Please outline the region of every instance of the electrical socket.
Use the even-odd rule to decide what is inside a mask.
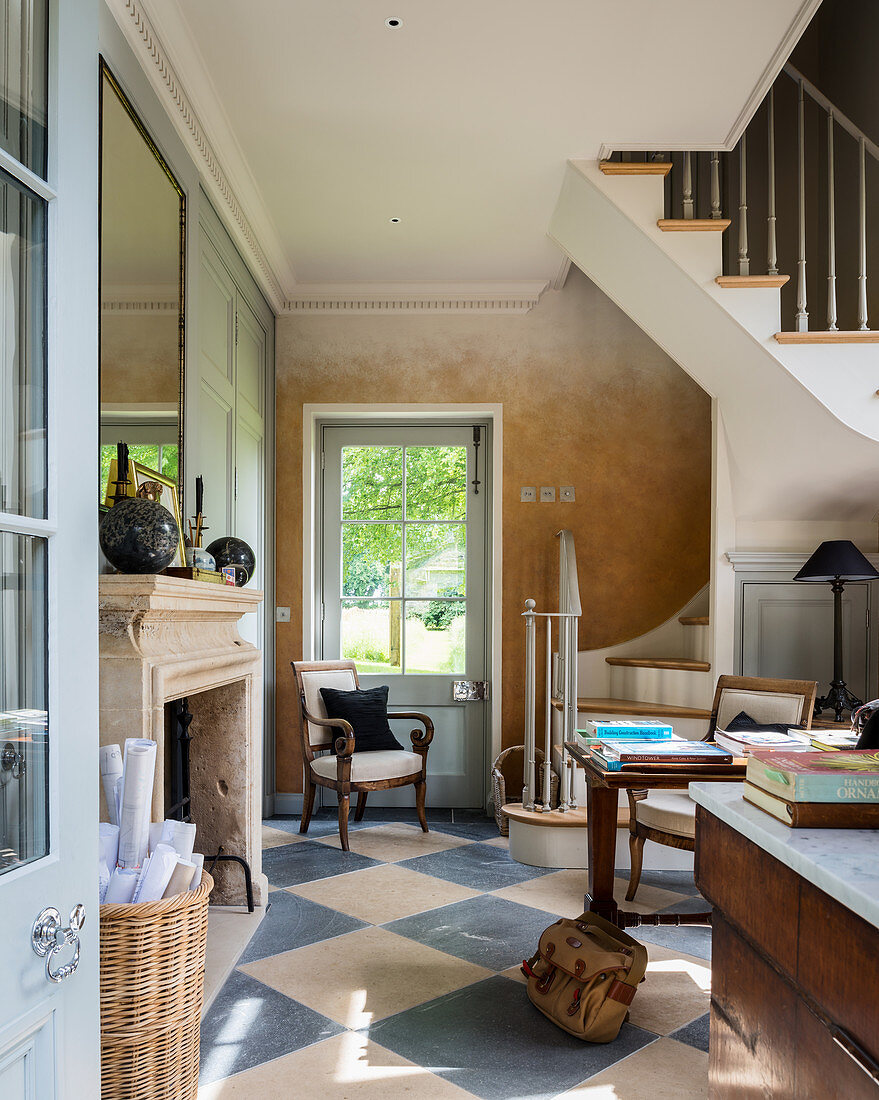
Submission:
[[[520,502],[535,502],[537,499],[537,491],[535,486],[523,486],[520,490]]]
[[[291,622],[291,611],[290,607],[276,606],[276,623]]]
[[[540,486],[540,502],[555,502],[556,498],[556,491],[554,486]]]
[[[561,502],[575,502],[575,490],[574,486],[561,486],[559,492],[559,498]]]

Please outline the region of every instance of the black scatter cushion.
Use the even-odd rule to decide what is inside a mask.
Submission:
[[[389,687],[385,685],[365,690],[346,691],[321,687],[320,691],[329,719],[340,718],[350,722],[355,738],[355,752],[386,750],[400,750],[404,747],[396,740],[388,722],[387,707]],[[345,736],[341,727],[336,729],[336,736]]]
[[[787,735],[789,728],[796,728],[797,723],[760,723],[743,711],[727,724],[726,731],[731,733],[736,732],[775,732]]]

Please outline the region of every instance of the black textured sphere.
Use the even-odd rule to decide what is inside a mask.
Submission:
[[[256,563],[254,551],[244,540],[231,536],[225,536],[215,540],[206,548],[208,553],[212,555],[216,562],[216,568],[221,571],[224,566],[236,566],[236,586],[243,586],[249,582],[253,575]]]
[[[157,573],[170,565],[178,549],[180,533],[173,515],[157,501],[132,497],[115,504],[103,517],[99,529],[100,546],[110,564],[123,573],[148,574]]]

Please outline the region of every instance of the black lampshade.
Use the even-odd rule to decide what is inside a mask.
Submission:
[[[845,581],[858,581],[879,579],[879,573],[850,540],[834,540],[823,542],[794,577],[794,581],[815,582],[829,582],[839,579]]]

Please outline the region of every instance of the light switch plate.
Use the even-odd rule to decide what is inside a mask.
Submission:
[[[535,486],[525,486],[520,488],[520,502],[535,502],[537,499],[537,491]]]
[[[556,498],[556,491],[554,486],[540,486],[540,502],[555,502]]]
[[[283,622],[290,622],[291,618],[291,611],[290,607],[277,606],[276,609],[276,622],[280,623]]]
[[[574,486],[561,486],[559,492],[559,498],[561,502],[575,502],[575,490]]]

